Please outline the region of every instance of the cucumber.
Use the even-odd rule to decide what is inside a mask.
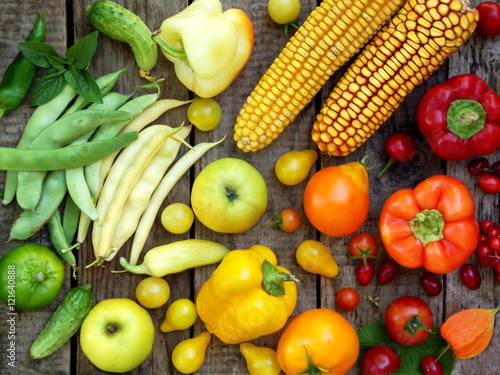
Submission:
[[[51,354],[67,342],[80,327],[93,306],[93,296],[90,291],[91,285],[87,284],[81,287],[76,287],[70,290],[65,296],[56,310],[51,317],[46,325],[33,343],[30,350],[31,357],[35,359],[45,357]]]
[[[156,66],[158,52],[156,43],[151,38],[152,33],[142,19],[131,11],[112,1],[108,0],[97,0],[91,5],[87,7],[90,21],[98,31],[116,40],[128,43],[131,48],[138,66],[141,70],[141,76],[147,77],[150,70]]]

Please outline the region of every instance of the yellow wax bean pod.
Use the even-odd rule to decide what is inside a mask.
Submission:
[[[182,176],[188,171],[191,166],[205,154],[208,150],[222,142],[225,137],[220,140],[212,143],[201,143],[196,145],[179,159],[166,174],[153,194],[147,208],[139,221],[132,245],[131,253],[129,262],[134,265],[136,264],[158,213],[163,202],[173,187]]]
[[[161,181],[167,170],[175,159],[182,143],[190,133],[192,126],[188,126],[182,128],[178,133],[166,140],[163,146],[143,172],[135,185],[132,189],[124,205],[113,236],[110,246],[111,249],[120,249],[127,240],[132,236],[136,229],[141,216],[146,209],[150,201],[151,196]]]
[[[102,229],[102,225],[108,216],[107,213],[109,207],[115,196],[116,191],[124,175],[142,149],[143,149],[155,139],[157,139],[159,134],[163,132],[172,132],[171,128],[164,125],[153,125],[140,132],[138,139],[123,149],[119,156],[113,164],[111,169],[103,186],[98,199],[96,208],[98,213],[99,220],[94,222],[92,234],[92,241],[95,255],[98,257],[100,253],[100,240]]]
[[[141,149],[123,175],[118,184],[114,195],[105,213],[104,219],[101,223],[101,232],[98,244],[98,259],[112,260],[116,253],[115,249],[111,249],[110,244],[124,205],[132,189],[136,184],[145,168],[148,166],[165,142],[167,138],[172,136],[181,129],[180,128],[174,129],[167,127],[168,128],[159,132]]]

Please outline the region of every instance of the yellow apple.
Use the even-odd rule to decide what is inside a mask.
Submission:
[[[191,194],[191,205],[196,217],[207,227],[216,232],[229,233],[241,233],[251,228],[259,219],[265,211],[267,206],[267,187],[261,174],[250,164],[243,160],[235,158],[222,158],[211,163],[202,170],[194,181]]]
[[[80,335],[80,342],[83,352],[94,365],[103,371],[117,373],[122,373],[132,370],[145,360],[152,350],[154,338],[154,328],[152,320],[148,312],[133,300],[121,298],[103,300],[93,307],[82,324]]]

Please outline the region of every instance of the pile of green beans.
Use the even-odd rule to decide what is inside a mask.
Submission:
[[[100,162],[104,159],[112,156],[131,143],[138,139],[138,131],[121,132],[136,116],[157,101],[160,93],[140,95],[132,100],[135,93],[124,95],[111,91],[124,70],[99,77],[96,81],[103,97],[103,104],[93,104],[76,94],[75,90],[68,85],[52,100],[36,108],[26,125],[20,140],[16,148],[0,147],[0,170],[7,170],[3,204],[8,204],[15,200],[23,210],[11,227],[9,240],[26,240],[32,237],[46,224],[52,244],[63,260],[76,269],[77,264],[75,256],[71,250],[80,246],[79,242],[74,242],[81,216],[88,216],[92,220],[97,220],[95,204],[98,198],[95,189],[90,190],[88,186],[98,184]],[[96,172],[85,174],[85,167],[90,167]]]

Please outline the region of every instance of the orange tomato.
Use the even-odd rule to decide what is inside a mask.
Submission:
[[[359,352],[359,340],[355,329],[342,315],[330,309],[320,308],[305,311],[294,318],[285,328],[279,340],[277,348],[278,363],[284,372],[289,375],[301,373],[315,374],[319,373],[341,375],[347,373],[356,362]]]
[[[351,162],[338,166],[333,166],[322,169],[315,173],[307,183],[304,193],[303,203],[306,216],[314,227],[323,233],[331,236],[340,237],[352,234],[360,228],[367,218],[369,207],[369,183],[367,170],[361,162]]]

